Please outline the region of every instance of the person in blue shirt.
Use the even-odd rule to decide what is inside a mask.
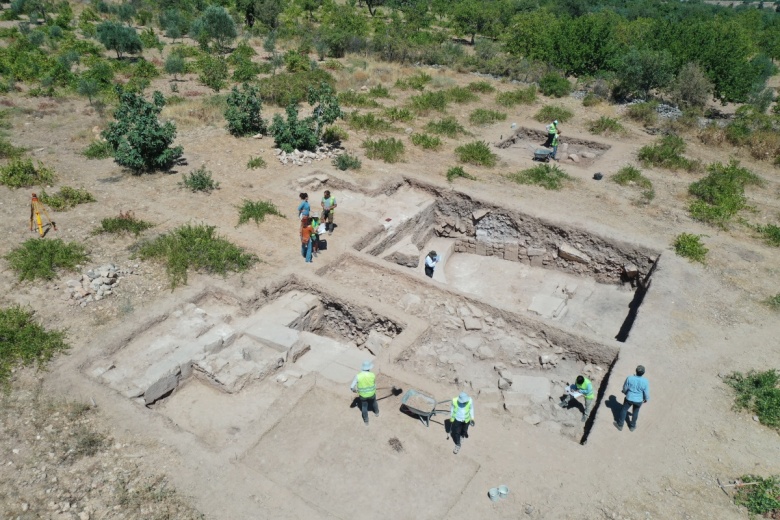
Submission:
[[[645,366],[639,365],[636,369],[636,375],[628,376],[624,383],[622,391],[625,396],[624,402],[619,414],[618,420],[613,423],[618,430],[622,431],[629,408],[633,407],[631,420],[629,423],[629,431],[635,431],[640,408],[642,404],[649,401],[649,384],[647,380],[644,376],[645,372]]]
[[[299,216],[299,220],[303,220],[304,217],[309,217],[310,211],[310,204],[308,200],[308,193],[300,193],[299,195],[301,202],[297,209]]]

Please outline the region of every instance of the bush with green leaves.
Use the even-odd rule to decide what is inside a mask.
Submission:
[[[263,221],[267,215],[273,215],[286,218],[273,203],[269,201],[252,201],[245,199],[239,209],[239,220],[237,226],[239,226],[251,220],[258,224]]]
[[[377,108],[381,105],[372,97],[366,93],[359,93],[352,90],[339,93],[338,98],[341,105],[362,108]]]
[[[447,100],[456,103],[460,104],[473,102],[478,100],[479,98],[476,94],[467,88],[461,87],[455,87],[450,88],[444,91],[443,92]]]
[[[468,135],[468,133],[465,129],[455,118],[450,116],[451,117],[446,117],[439,120],[433,120],[427,123],[425,127],[425,131],[439,135],[443,135],[450,138],[455,138],[460,134]]]
[[[174,81],[178,81],[178,76],[185,73],[187,69],[187,65],[183,56],[178,53],[172,53],[167,56],[164,66],[164,69],[167,74],[173,75]]]
[[[358,131],[364,131],[370,134],[393,132],[399,131],[399,129],[386,120],[380,117],[377,117],[374,113],[370,113],[361,114],[354,110],[347,118],[347,123],[351,129]]]
[[[588,129],[591,133],[599,135],[624,134],[626,131],[622,124],[618,121],[616,119],[605,116],[601,116],[600,118],[589,123]]]
[[[235,39],[237,35],[237,31],[235,22],[228,11],[224,7],[217,5],[210,5],[204,10],[202,15],[192,23],[189,32],[192,37],[198,42],[202,49],[207,50],[213,50],[221,54],[225,53],[229,50],[229,46]]]
[[[474,125],[479,125],[481,126],[493,124],[500,121],[505,121],[508,116],[504,113],[486,109],[476,109],[469,115],[469,122]]]
[[[616,174],[612,176],[612,180],[618,184],[624,186],[634,186],[642,189],[642,198],[637,202],[640,204],[648,204],[655,198],[655,192],[651,181],[643,175],[641,171],[635,167],[630,165],[626,165],[619,170]]]
[[[137,236],[144,231],[153,227],[152,223],[136,218],[132,211],[122,212],[120,211],[119,217],[111,217],[102,219],[99,227],[95,229],[92,233],[94,235],[106,233],[112,234],[129,233]]]
[[[596,106],[604,101],[601,97],[598,96],[593,93],[588,93],[582,100],[583,106],[588,107]]]
[[[335,93],[330,85],[324,82],[317,88],[308,88],[308,102],[312,107],[312,116],[302,119],[298,119],[298,107],[294,104],[289,105],[286,110],[286,120],[278,114],[275,115],[269,130],[270,134],[274,136],[276,146],[288,153],[296,149],[311,151],[315,150],[320,141],[321,135],[326,125],[330,125],[338,119],[344,117]]]
[[[55,172],[39,162],[35,166],[30,158],[17,158],[12,160],[4,166],[0,167],[0,184],[6,185],[10,188],[14,188],[28,187],[36,185],[51,184],[55,178]]]
[[[0,158],[7,159],[15,159],[21,157],[25,150],[24,148],[14,146],[13,144],[9,142],[5,136],[0,135]]]
[[[186,224],[152,240],[143,242],[138,248],[137,257],[143,260],[156,260],[165,264],[167,276],[172,290],[179,286],[187,283],[189,269],[225,275],[230,271],[239,272],[245,271],[258,261],[257,257],[218,235],[215,226]]]
[[[108,141],[102,140],[93,140],[81,153],[88,159],[103,159],[113,157],[114,153],[114,149]]]
[[[343,141],[346,141],[348,138],[348,132],[344,129],[337,126],[329,126],[323,131],[322,138],[322,142],[330,144],[339,144]]]
[[[519,184],[540,186],[548,190],[560,190],[563,186],[563,181],[571,179],[570,176],[556,165],[540,164],[536,166],[507,176],[510,180]]]
[[[496,89],[489,82],[485,81],[479,81],[475,82],[472,82],[468,84],[466,88],[473,92],[478,93],[493,93]]]
[[[346,153],[337,156],[333,159],[332,164],[337,168],[343,171],[350,170],[358,170],[362,168],[362,164],[358,157]]]
[[[413,89],[416,90],[423,90],[426,84],[432,81],[433,77],[421,70],[408,78],[397,80],[395,86],[403,90]]]
[[[539,90],[546,96],[559,98],[568,95],[571,91],[571,85],[566,78],[557,73],[547,73],[539,81]]]
[[[311,70],[311,63],[308,57],[302,54],[295,49],[291,49],[285,53],[283,58],[286,70],[290,73],[304,72]]]
[[[677,254],[692,261],[704,263],[708,250],[701,241],[702,235],[698,235],[686,233],[682,233],[674,239],[673,245]]]
[[[388,118],[392,122],[410,122],[414,119],[414,115],[410,109],[406,108],[392,107],[384,110],[383,115]]]
[[[187,174],[183,174],[183,180],[178,184],[181,186],[188,189],[193,192],[204,192],[209,193],[214,190],[219,189],[219,183],[212,178],[212,173],[203,166]]]
[[[38,369],[43,369],[48,362],[58,353],[66,351],[70,348],[66,341],[66,332],[57,330],[48,330],[35,320],[34,311],[16,305],[0,309],[0,336],[3,340],[0,350],[0,386],[8,388],[9,380],[13,369],[20,366],[26,366],[37,365]]]
[[[673,101],[682,107],[697,108],[703,108],[711,98],[714,87],[713,84],[699,65],[695,63],[688,63],[682,67],[673,81],[671,87],[671,93]]]
[[[459,162],[478,166],[491,167],[495,166],[498,160],[498,156],[492,152],[488,143],[484,141],[475,141],[455,148],[455,153]]]
[[[551,105],[546,105],[534,115],[534,119],[540,122],[547,122],[557,120],[562,123],[569,121],[574,116],[573,112],[563,107]]]
[[[642,102],[633,104],[628,107],[626,111],[626,116],[635,121],[642,123],[645,127],[649,127],[655,125],[658,119],[658,115],[657,111],[659,104],[655,101],[650,101],[646,102]]]
[[[114,113],[115,121],[111,122],[102,135],[115,151],[114,158],[117,163],[132,170],[137,174],[147,171],[167,169],[182,157],[182,146],[170,147],[176,135],[176,125],[170,121],[160,124],[159,115],[165,104],[165,99],[159,91],[155,91],[151,102],[145,100],[141,95],[117,88],[119,104]]]
[[[448,182],[453,182],[457,178],[462,178],[470,180],[478,180],[474,175],[469,174],[460,166],[456,166],[448,169],[446,173],[446,177]]]
[[[771,369],[759,372],[752,371],[746,374],[735,372],[725,377],[724,382],[734,389],[736,393],[734,406],[738,410],[746,410],[751,414],[757,415],[760,423],[776,429],[780,429],[780,372]]]
[[[255,85],[243,84],[241,89],[234,86],[227,97],[227,108],[224,114],[227,124],[227,129],[231,135],[239,137],[266,132],[267,126],[266,121],[261,117],[262,103],[258,89]]]
[[[368,139],[363,142],[362,146],[366,151],[366,156],[370,159],[378,159],[388,163],[396,163],[402,160],[405,149],[403,142],[395,138],[377,139],[376,140]]]
[[[687,159],[682,155],[686,148],[684,140],[680,137],[674,134],[670,134],[663,137],[656,143],[652,145],[647,145],[641,148],[638,153],[638,159],[646,166],[654,166],[666,168],[672,170],[684,170],[692,172],[700,169],[701,165],[699,161]]]
[[[420,94],[412,96],[409,101],[410,105],[410,108],[420,115],[424,115],[433,110],[441,112],[445,112],[448,105],[448,96],[443,92],[424,92]]]
[[[336,80],[328,71],[318,68],[306,72],[290,73],[282,73],[260,79],[258,83],[263,101],[281,107],[286,107],[292,103],[296,104],[307,98],[308,91],[312,85],[320,85],[324,83],[333,86]]]
[[[104,21],[96,27],[98,39],[107,49],[115,51],[117,55],[117,59],[121,59],[124,54],[136,54],[141,52],[143,47],[140,39],[137,33],[133,28],[120,23],[109,21]]]
[[[372,98],[391,98],[389,90],[384,86],[380,84],[374,86],[370,88],[368,92],[368,96]]]
[[[778,311],[780,311],[780,293],[768,298],[765,302],[771,309]]]
[[[744,484],[736,488],[736,494],[734,500],[736,505],[745,506],[752,518],[755,515],[765,518],[776,518],[778,513],[780,513],[780,476],[771,476],[764,478],[759,475],[743,475],[738,479]],[[780,403],[780,398],[776,395],[771,395],[768,399],[776,399]],[[775,402],[774,407],[778,406]]]
[[[768,244],[776,247],[780,247],[780,226],[772,224],[765,225],[758,225],[754,227],[759,234]]]
[[[252,169],[265,168],[267,165],[266,161],[261,157],[250,157],[247,163],[247,169]]]
[[[229,76],[228,66],[226,60],[220,56],[203,55],[197,61],[196,65],[199,71],[199,81],[210,88],[217,92],[225,88],[227,80]]]
[[[432,136],[428,134],[424,133],[414,133],[410,135],[410,139],[415,146],[418,146],[426,150],[436,150],[442,147],[442,142],[440,138],[436,136]]]
[[[698,199],[691,203],[689,210],[693,218],[725,228],[727,224],[738,212],[747,207],[747,199],[744,193],[745,185],[762,185],[764,181],[751,171],[740,166],[738,161],[732,160],[726,165],[719,163],[713,163],[707,167],[708,175],[700,180],[693,183],[689,186],[689,193]]]
[[[66,243],[59,239],[45,239],[33,238],[27,240],[3,257],[8,261],[10,268],[15,271],[20,281],[40,279],[50,280],[57,276],[56,269],[62,269],[70,271],[75,271],[79,265],[84,264],[88,258],[84,246],[75,242]]]
[[[38,194],[40,202],[56,211],[64,211],[72,208],[78,205],[96,201],[93,195],[83,188],[73,188],[66,186],[62,186],[57,194],[48,195],[44,189]]]

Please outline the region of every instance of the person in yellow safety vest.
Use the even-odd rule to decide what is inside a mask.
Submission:
[[[596,396],[591,381],[582,375],[578,375],[575,384],[569,386],[566,390],[567,396],[558,404],[562,408],[567,408],[572,398],[575,398],[582,394],[584,400],[584,410],[581,421],[586,422],[594,405]]]
[[[455,444],[453,453],[458,454],[461,448],[461,437],[468,438],[468,427],[474,425],[474,408],[472,399],[463,391],[457,397],[452,399],[450,420],[451,428],[450,432]]]
[[[364,361],[362,365],[362,371],[357,374],[353,380],[351,387],[352,392],[358,393],[360,401],[363,420],[367,427],[369,422],[368,415],[368,408],[371,407],[375,416],[379,417],[379,412],[378,403],[376,399],[376,375],[372,372],[373,364],[371,361]]]
[[[558,127],[558,120],[554,120],[552,123],[546,126],[547,134],[547,140],[544,144],[545,147],[549,147],[552,146],[554,137],[557,136],[558,132],[557,125]]]
[[[550,155],[551,159],[552,159],[557,161],[557,153],[559,142],[559,135],[560,134],[556,133],[553,138],[552,143],[552,152]]]
[[[336,199],[331,194],[329,190],[325,190],[321,203],[322,210],[322,221],[326,223],[326,227],[328,234],[332,234],[334,227],[333,221],[334,215],[334,211],[337,206]]]

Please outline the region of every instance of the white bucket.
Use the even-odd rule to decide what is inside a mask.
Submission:
[[[488,495],[491,501],[496,502],[499,498],[499,492],[498,488],[490,488]]]
[[[502,485],[497,488],[498,492],[499,498],[504,498],[508,495],[509,491],[508,487],[506,485]]]

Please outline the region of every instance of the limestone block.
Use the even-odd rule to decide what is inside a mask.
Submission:
[[[528,310],[546,318],[554,319],[562,315],[566,307],[566,299],[542,294],[538,294],[533,297],[531,305],[528,308]]]
[[[499,377],[498,382],[498,388],[501,390],[508,390],[511,386],[513,384],[502,377]]]
[[[569,154],[569,159],[574,162],[577,163],[581,162],[580,161],[580,157],[576,154]]]
[[[566,260],[579,262],[585,264],[591,263],[591,258],[574,247],[567,244],[561,244],[558,249],[558,256]]]
[[[153,383],[144,393],[144,401],[146,405],[150,405],[175,389],[178,384],[179,378],[179,374],[171,374]]]
[[[482,256],[486,256],[487,254],[487,245],[486,243],[482,241],[478,241],[476,244],[476,254]]]
[[[514,416],[521,416],[526,414],[530,407],[530,402],[527,396],[511,391],[503,391],[504,409]]]
[[[464,327],[467,330],[482,330],[482,324],[480,320],[471,316],[462,318]]]
[[[476,210],[472,213],[472,217],[474,221],[478,221],[485,217],[486,215],[490,213],[490,209],[483,209],[485,208]]]
[[[475,335],[468,335],[460,338],[460,345],[467,350],[474,352],[478,350],[480,346],[482,346],[484,340],[481,336]]]
[[[401,297],[398,303],[403,310],[407,312],[416,307],[422,303],[420,296],[412,293],[408,293]]]
[[[596,157],[595,153],[584,151],[580,153],[581,157],[587,159],[592,159]]]
[[[287,362],[291,363],[295,363],[298,359],[307,353],[311,350],[311,345],[300,341],[298,341],[291,347],[287,354]]]
[[[492,359],[496,356],[493,351],[489,346],[483,345],[476,350],[474,357],[481,360],[487,360]]]
[[[526,251],[527,256],[530,257],[543,256],[546,252],[547,251],[543,248],[528,247]]]
[[[504,253],[504,259],[512,261],[518,261],[519,254],[519,245],[516,243],[512,243],[510,242],[505,244]]]
[[[380,333],[375,330],[371,330],[364,345],[364,347],[371,351],[374,355],[378,355],[382,350],[388,347],[392,339]]]
[[[501,401],[502,393],[496,388],[491,387],[480,389],[478,394],[477,399],[480,404],[481,405],[489,403],[497,403]]]
[[[531,376],[519,375],[514,377],[512,384],[512,391],[525,396],[533,403],[538,404],[546,403],[550,399],[551,383],[547,378],[538,376]]]
[[[624,275],[629,279],[633,279],[637,277],[639,273],[637,266],[633,264],[624,264],[623,269]]]
[[[515,378],[515,376],[510,372],[506,369],[502,369],[498,371],[501,378],[507,381],[512,385]]]

